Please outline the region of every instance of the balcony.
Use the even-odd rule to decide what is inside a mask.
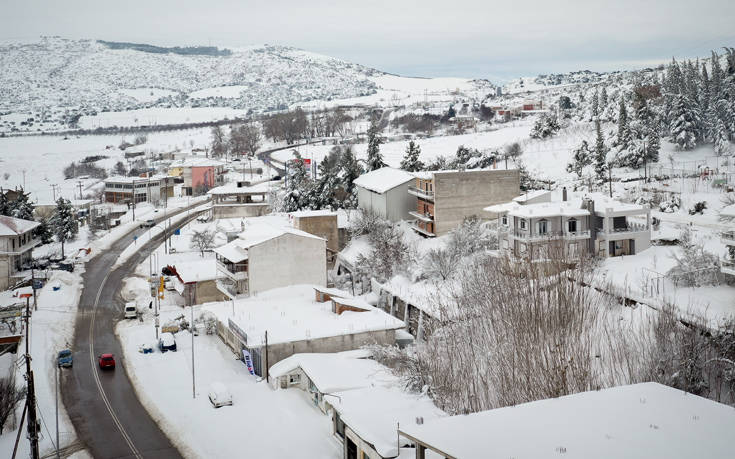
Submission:
[[[241,266],[230,264],[229,266],[225,264],[218,260],[216,263],[217,265],[217,270],[222,273],[230,279],[234,281],[244,281],[248,279],[248,272],[246,266],[243,270]],[[230,270],[235,268],[235,271]]]
[[[724,274],[735,276],[735,260],[725,260],[721,262],[721,269],[720,271]]]
[[[723,244],[730,246],[735,246],[735,231],[729,231],[721,233],[721,240]]]
[[[435,192],[421,189],[414,186],[408,186],[408,193],[414,196],[428,200],[434,202],[434,193]]]
[[[564,231],[548,232],[541,234],[537,233],[533,234],[527,231],[516,230],[510,233],[512,238],[526,242],[537,242],[546,241],[554,239],[564,239],[571,240],[588,239],[591,235],[589,230],[585,231],[570,232]]]
[[[434,237],[437,235],[425,229],[420,227],[415,221],[411,221],[410,223],[409,221],[409,226],[415,231],[419,233],[428,237]]]
[[[606,230],[602,228],[598,228],[597,232],[601,234],[610,236],[625,233],[644,232],[649,230],[646,224],[634,223],[628,223],[625,227],[613,228]]]
[[[426,223],[433,222],[434,220],[433,216],[429,214],[423,214],[419,212],[415,211],[409,211],[409,214],[414,217],[421,221]]]

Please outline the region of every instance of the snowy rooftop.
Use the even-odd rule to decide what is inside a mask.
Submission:
[[[498,204],[486,207],[483,210],[487,212],[494,213],[498,213],[500,214],[507,213],[519,206],[519,204],[515,202],[505,202],[507,203]]]
[[[581,200],[574,200],[572,201],[548,202],[524,205],[516,204],[517,206],[508,211],[509,215],[524,218],[534,218],[560,216],[572,217],[585,216],[591,215],[589,211],[581,208],[582,204]]]
[[[223,166],[226,164],[221,161],[209,158],[204,158],[190,157],[180,161],[172,164],[171,167],[207,167],[211,166],[214,167]]]
[[[508,165],[508,167],[505,166],[505,161],[497,161],[495,167],[491,167],[478,169],[453,169],[430,171],[419,171],[412,174],[416,177],[423,179],[433,179],[434,176],[440,174],[465,173],[475,173],[493,171],[497,171],[516,170],[512,163]]]
[[[402,170],[389,167],[383,167],[383,168],[372,171],[362,175],[355,180],[353,184],[377,193],[384,193],[396,187],[415,179],[412,174]]]
[[[287,374],[299,368],[305,373],[314,384],[319,392],[326,393],[331,393],[368,387],[375,384],[393,384],[398,382],[397,377],[393,376],[387,368],[373,360],[352,354],[332,353],[303,353],[293,355],[273,365],[269,370],[269,375],[273,377],[279,377]]]
[[[426,423],[444,416],[446,414],[435,406],[428,396],[408,393],[396,387],[366,387],[359,389],[335,393],[338,398],[334,402],[330,401],[342,419],[360,438],[373,445],[376,451],[383,457],[397,457],[399,453],[396,435],[398,425],[404,426],[415,424],[417,417],[421,417]]]
[[[295,218],[309,217],[326,216],[337,216],[337,212],[324,209],[320,210],[307,210],[297,211],[289,213],[289,215]]]
[[[325,240],[324,239],[306,232],[291,227],[286,225],[276,225],[272,223],[272,219],[253,218],[245,220],[244,228],[238,238],[221,247],[214,249],[215,253],[220,255],[235,263],[245,260],[248,256],[247,249],[264,242],[281,236],[288,233],[298,236],[316,239]]]
[[[333,300],[341,305],[348,306],[361,309],[368,311],[375,309],[376,308],[368,303],[368,302],[361,298],[354,298],[347,296],[341,296],[337,295],[333,296]]]
[[[217,271],[216,260],[212,258],[193,261],[179,262],[174,265],[179,276],[182,282],[187,283],[202,281],[212,280],[217,278]]]
[[[735,409],[731,407],[655,383],[644,383],[572,395],[467,415],[448,417],[420,425],[402,424],[400,428],[402,432],[451,456],[465,459],[493,457],[551,457],[562,453],[569,458],[643,458],[658,457],[671,459],[700,457],[717,458],[731,458],[733,454],[731,437],[735,427]]]
[[[540,197],[551,196],[551,191],[547,190],[532,190],[534,191],[529,191],[513,199],[514,202],[519,203],[524,203],[530,200],[540,198]]]
[[[248,345],[262,345],[266,329],[269,344],[273,344],[375,331],[399,329],[404,327],[404,323],[381,310],[375,309],[364,312],[346,311],[339,315],[332,312],[332,302],[316,303],[313,286],[309,285],[297,285],[269,290],[249,298],[235,301],[235,317],[232,316],[232,303],[228,302],[207,304],[205,308],[215,313],[225,324],[230,317],[248,336]]]
[[[117,176],[113,176],[109,177],[104,180],[105,183],[133,183],[134,181],[141,184],[145,182],[153,182],[158,181],[165,178],[173,180],[173,177],[166,175],[159,175],[161,174],[148,177],[139,177]]]
[[[0,216],[0,236],[14,236],[23,234],[36,228],[41,223],[7,216]]]
[[[722,208],[720,212],[720,215],[726,217],[731,217],[735,218],[735,204],[733,204]]]

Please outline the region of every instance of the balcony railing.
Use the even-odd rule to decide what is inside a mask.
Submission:
[[[420,227],[415,221],[411,221],[410,223],[409,221],[409,226],[415,231],[426,236],[430,237],[434,237],[437,235],[425,229]]]
[[[218,260],[217,265],[218,270],[231,279],[237,281],[242,281],[248,279],[248,273],[247,269],[240,271],[234,271],[234,272],[230,270],[227,265]]]
[[[639,232],[648,231],[648,228],[646,224],[632,223],[628,223],[625,227],[609,228],[607,231],[603,228],[597,228],[598,233],[605,234],[615,234],[624,233]]]
[[[551,231],[544,233],[531,233],[526,231],[515,230],[511,234],[514,239],[530,242],[544,241],[552,239],[587,239],[591,235],[589,230],[573,232],[563,231]]]
[[[424,222],[433,222],[434,220],[433,216],[429,214],[424,214],[420,213],[417,211],[409,211],[409,214],[414,217]]]
[[[722,232],[721,235],[721,241],[726,245],[735,245],[735,231],[728,231],[726,232]]]
[[[434,192],[432,191],[425,190],[418,188],[414,186],[409,186],[408,189],[408,193],[415,196],[429,200],[433,201],[434,199]]]

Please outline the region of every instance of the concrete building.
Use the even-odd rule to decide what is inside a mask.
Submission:
[[[416,232],[428,237],[441,236],[458,227],[467,217],[476,216],[481,218],[485,216],[484,208],[492,204],[508,202],[519,195],[520,177],[518,170],[492,169],[478,169],[480,170],[422,172],[416,174],[415,184],[408,188],[408,193],[413,197],[413,208],[410,213],[413,220],[412,227]]]
[[[214,219],[218,219],[242,217],[255,217],[267,214],[270,208],[267,197],[271,184],[270,182],[264,182],[256,185],[240,187],[233,184],[228,184],[211,189],[208,193],[212,196],[212,214]]]
[[[357,189],[358,207],[363,210],[373,212],[383,218],[393,222],[410,219],[409,212],[415,208],[415,200],[408,193],[408,189],[414,179],[414,175],[401,170],[388,167],[384,167],[359,176],[354,182]]]
[[[176,273],[175,277],[174,286],[175,290],[183,297],[187,305],[201,304],[209,302],[228,300],[228,296],[219,290],[217,280],[219,275],[215,258],[208,258],[195,261],[179,262],[173,265]]]
[[[238,238],[215,250],[218,268],[222,275],[222,283],[231,295],[253,295],[270,289],[298,284],[311,284],[326,286],[327,276],[326,239],[284,225],[279,226],[257,218],[245,220],[243,229]]]
[[[696,457],[723,459],[732,457],[731,433],[735,424],[735,411],[732,407],[656,383],[643,383],[581,393],[465,415],[450,416],[421,423],[401,424],[398,430],[399,438],[414,442],[415,448],[411,457],[425,459],[438,457],[452,459],[473,459],[523,457],[554,457],[566,455],[583,458],[651,458],[686,459]]]
[[[597,194],[588,195],[582,198],[566,199],[567,192],[563,189],[561,201],[522,205],[514,202],[486,207],[485,211],[498,215],[499,239],[501,243],[501,250],[516,257],[527,257],[533,260],[541,260],[559,256],[574,258],[589,254],[599,257],[633,255],[649,248],[651,244],[650,209],[638,205],[622,203]]]
[[[299,211],[290,213],[289,218],[294,228],[321,237],[327,241],[327,249],[329,253],[329,261],[332,262],[334,257],[340,249],[339,244],[338,213],[326,210],[315,210],[311,211]]]
[[[225,163],[221,161],[208,158],[203,158],[191,157],[179,162],[172,164],[169,168],[169,175],[183,178],[182,194],[186,196],[197,196],[206,193],[213,188],[224,185]]]
[[[729,205],[721,210],[720,217],[729,218],[732,224],[730,230],[721,233],[721,240],[727,248],[727,252],[724,258],[721,262],[721,272],[731,276],[735,276],[735,222],[735,205]]]
[[[34,238],[32,231],[40,224],[36,222],[5,216],[0,216],[0,291],[8,289],[11,286],[18,280],[17,273],[22,270],[24,264],[29,263],[32,259],[32,249],[40,243],[40,240]]]
[[[159,204],[168,198],[173,197],[174,185],[174,178],[167,176],[135,177],[112,176],[104,180],[105,186],[105,201],[109,203],[130,203],[149,202],[155,204]]]
[[[358,349],[368,344],[382,344],[391,345],[395,343],[395,331],[403,326],[401,322],[374,308],[363,312],[346,311],[336,315],[332,310],[332,302],[316,302],[313,285],[294,285],[292,286],[270,290],[249,298],[205,305],[204,309],[214,313],[218,320],[218,336],[239,355],[246,351],[252,362],[253,370],[256,375],[265,377],[267,368],[297,353],[318,353],[339,352]]]

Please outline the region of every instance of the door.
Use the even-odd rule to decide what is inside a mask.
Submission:
[[[346,459],[357,459],[357,447],[353,441],[348,437],[346,439],[345,437],[346,449]]]
[[[629,242],[629,255],[635,255],[636,251],[635,250],[635,241],[634,239],[630,239]]]
[[[609,241],[609,245],[608,256],[613,257],[611,256],[615,256],[615,242],[613,241]]]

